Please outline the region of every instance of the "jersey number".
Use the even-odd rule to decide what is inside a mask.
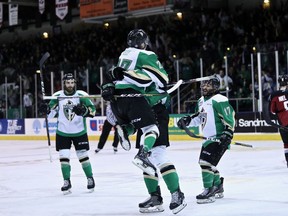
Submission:
[[[230,115],[231,111],[230,107],[226,107],[225,109],[224,107],[224,111],[226,115]]]
[[[287,109],[288,111],[288,101],[284,101],[283,104],[283,105],[286,111]]]
[[[132,60],[126,59],[119,59],[118,66],[124,68],[125,70],[129,70],[131,63],[132,65]]]

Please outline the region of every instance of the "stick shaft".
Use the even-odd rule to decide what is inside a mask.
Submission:
[[[193,79],[185,80],[183,80],[181,84],[186,84],[198,82],[209,80],[215,77],[217,75],[210,75],[212,76],[207,76]],[[167,86],[175,85],[178,83],[176,82],[177,83],[172,83]]]
[[[160,96],[168,94],[170,94],[178,88],[183,82],[183,80],[179,80],[174,86],[167,90],[167,93],[155,93],[154,95],[153,93],[149,94],[140,94],[142,93],[136,94],[128,94],[114,95],[116,98],[121,97],[140,97],[147,96],[145,97],[156,96]],[[76,98],[101,98],[101,95],[94,95],[76,96],[45,96],[45,92],[43,98],[45,100],[59,99]]]
[[[42,57],[39,63],[40,69],[40,74],[41,90],[44,101],[45,94],[46,96],[45,90],[44,79],[43,72],[43,68],[45,63],[50,56],[49,52],[46,52]],[[45,114],[45,122],[47,137],[48,142],[49,156],[50,162],[52,162],[51,147],[51,141],[49,131],[49,126],[48,121],[47,114]]]
[[[211,138],[202,136],[199,136],[190,131],[185,124],[183,120],[179,120],[181,121],[181,124],[187,135],[191,136],[189,137],[197,138],[205,140],[210,140],[215,142],[219,142],[220,144],[220,140],[215,138]],[[253,146],[252,145],[238,142],[231,142],[231,144],[237,145],[245,147],[253,148]]]

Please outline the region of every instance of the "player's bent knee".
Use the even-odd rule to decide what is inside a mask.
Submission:
[[[160,132],[159,131],[158,127],[154,124],[152,125],[150,125],[143,128],[142,129],[143,135],[144,133],[146,137],[148,134],[152,134],[156,136],[156,138],[159,137]]]

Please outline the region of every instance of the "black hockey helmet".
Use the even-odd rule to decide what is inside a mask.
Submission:
[[[134,47],[140,49],[146,49],[147,45],[148,45],[149,41],[148,35],[146,34],[144,30],[140,29],[135,29],[131,31],[130,31],[127,37],[127,43],[129,47]]]
[[[72,73],[68,73],[64,75],[62,80],[64,81],[74,79],[75,81],[75,79]]]
[[[279,76],[278,80],[280,87],[285,86],[287,86],[288,84],[288,75],[284,74],[284,75]]]

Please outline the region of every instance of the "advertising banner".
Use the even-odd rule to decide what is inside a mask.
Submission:
[[[24,119],[0,119],[0,134],[10,134],[8,135],[17,134],[25,134],[25,130]]]
[[[45,119],[43,118],[37,118],[33,119],[25,119],[26,131],[26,135],[31,135],[36,136],[38,135],[45,136],[47,135],[46,128]],[[50,135],[54,135],[56,134],[57,124],[57,119],[55,118],[50,118],[52,119],[48,119],[48,123],[49,133]]]
[[[138,10],[150,8],[155,7],[165,6],[166,4],[166,0],[144,0],[146,1],[140,0],[134,0],[132,1],[128,1],[128,11]]]
[[[26,133],[25,132],[26,135],[35,136],[45,136],[47,135],[46,128],[45,119],[43,118],[38,118],[32,119],[25,119],[25,123],[26,127],[25,129]],[[103,125],[106,118],[105,116],[101,116],[99,117],[91,118],[87,118],[86,120],[87,134],[90,135],[99,135],[101,134]],[[57,119],[55,118],[49,118],[48,121],[49,134],[52,136],[56,134],[57,124]]]
[[[113,0],[80,0],[80,17],[81,19],[86,18],[91,18],[99,16],[109,15],[113,14]]]
[[[258,112],[252,112],[246,113],[242,112],[244,113],[236,113],[236,122],[235,133],[248,133],[267,132],[269,133],[278,132],[278,129],[267,124],[262,115]],[[279,124],[276,119],[277,118],[275,118],[271,120],[275,123]]]
[[[114,0],[114,14],[124,13],[127,12],[128,8],[128,0]]]
[[[178,120],[183,116],[185,116],[186,115],[176,114],[171,114],[169,120],[169,135],[182,135],[186,134],[184,130],[180,130],[177,125]],[[199,132],[199,127],[188,127],[191,131],[192,132],[196,134],[197,135],[199,135],[200,131]]]
[[[87,129],[88,136],[89,135],[100,135],[102,132],[103,125],[106,118],[105,116],[98,116],[100,117],[88,118],[86,119]],[[111,132],[110,132],[111,134],[113,133]]]

